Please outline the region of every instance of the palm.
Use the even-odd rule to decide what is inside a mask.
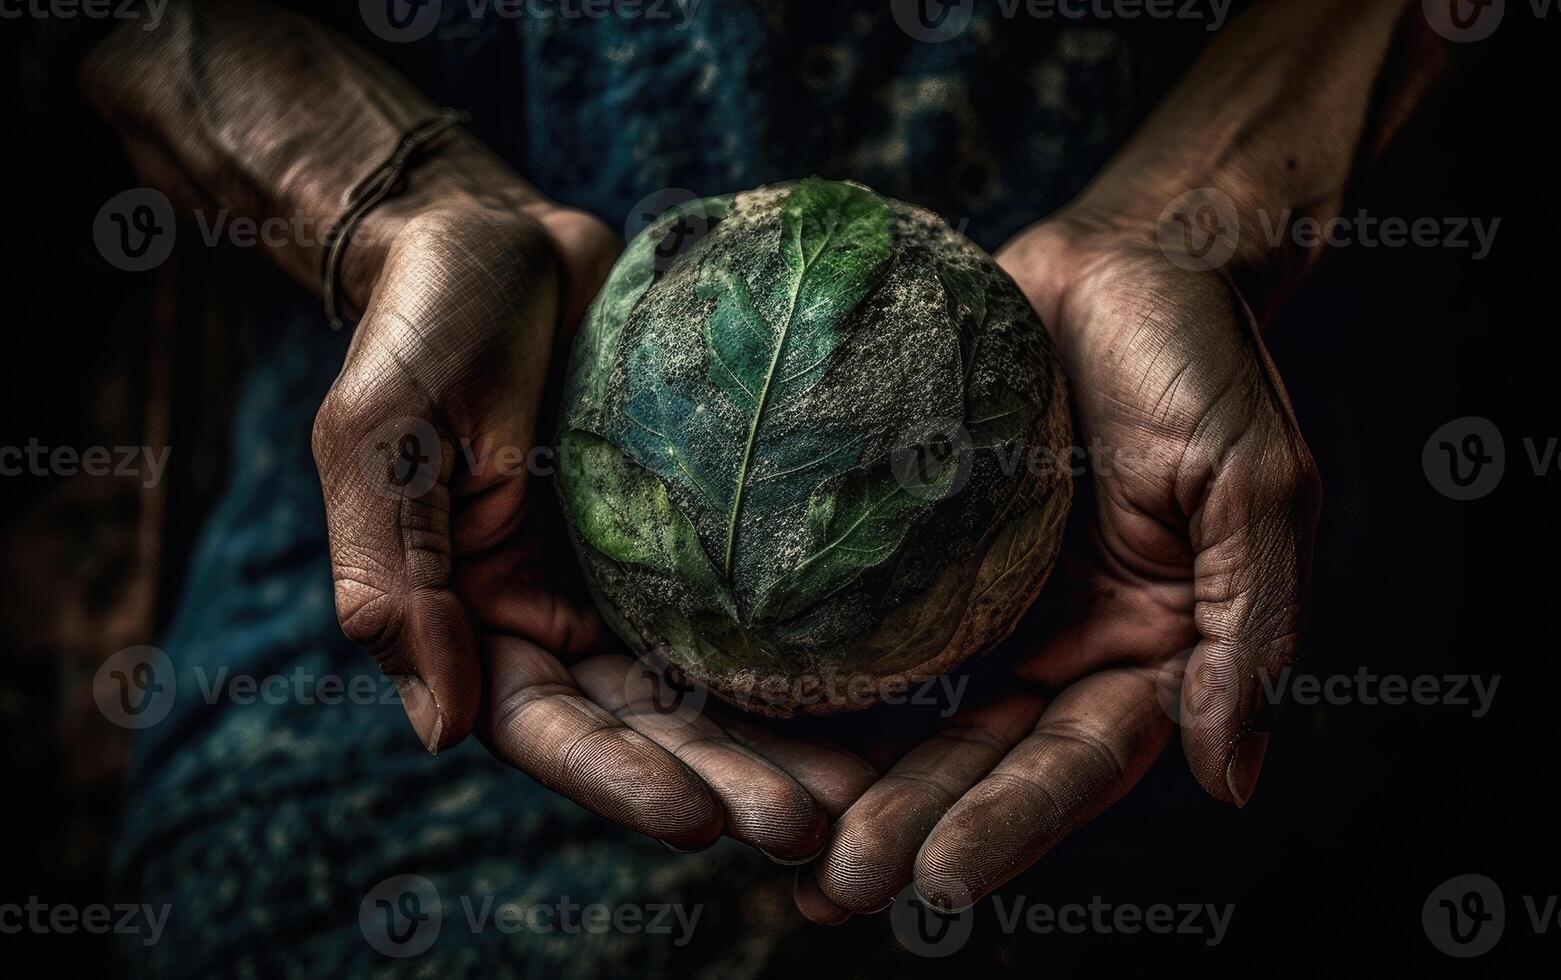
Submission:
[[[1216,797],[1245,803],[1266,736],[1256,677],[1289,661],[1295,653],[1317,493],[1309,457],[1246,309],[1221,276],[1180,270],[1158,252],[1124,248],[1087,255],[1062,254],[1043,226],[1001,250],[999,259],[1049,320],[1075,396],[1079,434],[1089,456],[1059,568],[1029,620],[970,688],[975,699],[929,739],[911,747],[841,820],[820,862],[799,884],[799,904],[819,920],[880,908],[907,883],[946,908],[966,905],[1027,867],[1064,835],[1122,796],[1158,756],[1180,716],[1186,753],[1198,779]],[[1187,680],[1179,703],[1164,679],[1185,661]],[[1059,261],[1073,270],[1059,290],[1040,275]]]
[[[666,712],[655,702],[658,681],[609,641],[578,580],[548,479],[554,458],[535,444],[553,423],[540,415],[559,323],[576,323],[616,251],[613,235],[578,212],[555,212],[535,221],[467,215],[419,221],[401,233],[384,266],[341,375],[320,412],[314,440],[327,500],[338,609],[344,628],[397,680],[414,726],[431,751],[447,747],[474,730],[497,756],[598,813],[682,848],[705,846],[724,831],[786,861],[816,853],[826,833],[828,812],[841,812],[870,773],[858,760],[717,720],[720,713]],[[762,753],[784,757],[806,750],[829,774],[854,773],[845,783],[812,782],[808,773],[794,777]]]
[[[558,305],[558,288],[542,237],[489,223],[460,228],[454,220],[436,218],[415,223],[396,240],[343,367],[317,418],[315,443],[327,500],[339,613],[344,627],[392,676],[418,676],[438,703],[438,732],[419,732],[437,749],[462,736],[476,718],[479,687],[474,629],[511,629],[562,651],[577,641],[586,624],[560,606],[550,620],[540,614],[558,595],[551,587],[513,593],[488,586],[499,579],[525,578],[529,541],[526,455],[532,447]]]

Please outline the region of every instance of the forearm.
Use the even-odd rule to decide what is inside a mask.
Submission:
[[[264,236],[264,246],[290,275],[311,288],[319,288],[329,230],[342,215],[351,189],[391,153],[404,133],[435,115],[439,109],[399,76],[344,39],[287,11],[244,3],[188,3],[175,1],[158,31],[143,31],[133,21],[119,28],[90,53],[81,70],[85,90],[97,107],[124,135],[137,172],[185,213],[206,212],[209,227],[216,212],[273,223],[285,233]],[[518,211],[540,206],[544,200],[467,132],[459,129],[441,136],[435,149],[408,168],[404,189],[372,210],[354,235],[344,258],[342,278],[348,304],[361,309],[396,229],[413,215],[432,207],[496,207]]]
[[[1195,66],[1134,137],[1065,212],[1083,228],[1155,243],[1167,207],[1188,191],[1211,188],[1213,199],[1232,204],[1237,221],[1221,223],[1235,250],[1227,265],[1260,309],[1304,275],[1323,251],[1322,243],[1289,232],[1303,218],[1325,223],[1341,214],[1353,178],[1386,146],[1445,67],[1445,49],[1424,20],[1419,0],[1264,0],[1213,42]]]

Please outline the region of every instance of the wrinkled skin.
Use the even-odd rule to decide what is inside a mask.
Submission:
[[[469,467],[453,448],[461,439],[525,452],[533,444],[549,366],[607,270],[617,243],[598,221],[548,205],[494,158],[457,134],[410,172],[411,187],[373,209],[364,225],[400,229],[346,250],[342,285],[364,315],[340,379],[320,410],[314,441],[326,500],[339,611],[345,627],[400,684],[413,726],[429,749],[447,748],[475,730],[498,756],[596,812],[682,848],[706,846],[724,831],[786,861],[818,857],[798,878],[798,904],[819,922],[881,907],[909,881],[941,905],[958,906],[995,888],[1133,785],[1171,737],[1176,712],[1193,774],[1218,799],[1241,802],[1252,795],[1266,740],[1256,678],[1295,656],[1319,493],[1316,474],[1246,308],[1219,274],[1184,272],[1143,242],[1169,198],[1200,185],[1233,195],[1248,233],[1232,264],[1261,300],[1292,284],[1318,254],[1276,254],[1254,235],[1259,210],[1325,220],[1338,214],[1351,180],[1387,145],[1446,62],[1419,6],[1407,0],[1263,2],[1224,31],[1093,187],[1093,222],[1055,219],[1024,232],[999,255],[1053,333],[1072,384],[1082,442],[1113,446],[1119,464],[1081,479],[1062,562],[1028,624],[972,678],[965,710],[928,738],[912,734],[911,718],[870,712],[877,734],[842,725],[768,727],[713,706],[701,713],[657,710],[658,682],[614,649],[575,584],[549,491],[523,474]],[[197,207],[331,227],[376,148],[388,148],[436,107],[369,57],[308,21],[260,5],[175,3],[159,32],[126,21],[83,63],[83,88],[123,133],[139,173],[186,212]],[[441,440],[439,481],[415,498],[386,494],[358,448],[396,417],[424,418]],[[323,259],[318,238],[267,249],[296,280],[317,289]],[[1179,708],[1161,705],[1189,648]]]
[[[967,905],[1030,865],[1061,837],[1126,793],[1163,749],[1175,726],[1162,701],[1187,649],[1182,739],[1193,773],[1214,797],[1242,803],[1251,795],[1266,738],[1256,672],[1277,670],[1295,655],[1319,490],[1315,470],[1246,308],[1220,275],[1181,271],[1152,249],[1089,243],[1054,222],[1024,232],[998,255],[1053,331],[1077,401],[1081,444],[1112,447],[1111,463],[1085,477],[1060,568],[1019,637],[980,668],[957,715],[926,736],[871,726],[760,722],[708,702],[700,712],[667,712],[658,679],[614,646],[579,591],[539,479],[471,470],[456,441],[531,447],[557,319],[573,322],[610,262],[613,239],[604,229],[571,221],[568,235],[528,220],[491,226],[436,218],[412,222],[390,251],[342,376],[321,410],[315,441],[328,503],[339,610],[346,629],[391,675],[424,677],[430,698],[411,679],[404,697],[420,737],[437,750],[475,730],[495,754],[594,811],[681,849],[704,847],[724,831],[787,863],[817,858],[799,874],[797,899],[805,914],[824,923],[884,907],[907,883],[946,908]],[[356,447],[385,417],[431,418],[444,442],[440,483],[414,501],[389,498],[365,478]],[[559,318],[557,265],[573,297]]]
[[[684,722],[645,706],[656,685],[609,637],[580,587],[549,486],[504,460],[503,447],[526,454],[534,443],[550,364],[567,344],[554,325],[576,323],[617,253],[617,240],[602,224],[577,212],[549,209],[538,213],[433,212],[411,220],[389,248],[342,372],[316,417],[314,447],[325,493],[338,612],[345,631],[397,680],[413,726],[431,752],[448,747],[474,731],[497,756],[596,812],[683,850],[707,846],[724,831],[786,861],[817,853],[827,829],[825,803],[840,811],[849,799],[828,785],[804,787],[706,718]],[[424,492],[387,493],[388,481],[375,479],[375,447],[388,420],[425,419],[438,435],[439,480]],[[825,766],[867,777],[866,766],[843,754],[820,751]],[[463,442],[480,462],[471,466]]]
[[[1112,464],[1086,476],[1058,574],[1020,634],[1030,640],[1004,651],[998,675],[972,684],[972,703],[928,739],[912,745],[842,817],[819,861],[799,877],[797,899],[804,912],[821,923],[882,908],[908,883],[941,908],[964,908],[1029,866],[1062,837],[1124,795],[1160,754],[1181,718],[1183,748],[1196,778],[1214,797],[1243,805],[1253,792],[1268,735],[1258,671],[1274,674],[1296,656],[1321,485],[1280,383],[1245,306],[1222,276],[1182,271],[1157,251],[1137,246],[1089,244],[1057,224],[1040,224],[1017,237],[997,254],[1053,331],[1073,388],[1082,444],[1110,447]]]

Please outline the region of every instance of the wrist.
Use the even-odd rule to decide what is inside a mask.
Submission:
[[[403,173],[397,190],[362,216],[345,244],[341,261],[340,282],[343,299],[353,311],[362,312],[394,244],[401,232],[415,221],[436,215],[449,216],[458,225],[463,216],[482,220],[472,222],[489,228],[507,221],[524,222],[529,211],[548,203],[465,130],[455,130],[413,161]],[[327,219],[327,227],[340,220],[349,191],[345,189],[331,206],[337,210]]]
[[[1319,258],[1322,250],[1302,248],[1288,231],[1293,222],[1312,213],[1310,209],[1268,203],[1286,198],[1212,181],[1191,190],[1159,189],[1146,185],[1125,189],[1095,187],[1020,235],[1027,268],[1026,292],[1048,326],[1061,319],[1068,292],[1087,279],[1091,270],[1118,258],[1132,256],[1168,264],[1168,272],[1216,274],[1227,280],[1262,320]]]
[[[483,228],[483,235],[540,235],[552,254],[559,279],[561,319],[568,325],[577,322],[607,274],[619,249],[618,239],[603,222],[583,211],[562,206],[538,193],[468,133],[457,130],[425,159],[415,161],[405,174],[402,189],[368,212],[346,243],[341,272],[343,295],[350,308],[363,310],[398,235],[411,224],[436,216],[446,218],[445,226]]]

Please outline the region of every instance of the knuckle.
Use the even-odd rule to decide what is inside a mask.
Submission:
[[[323,471],[331,458],[341,415],[334,387],[322,401],[315,414],[311,429],[311,449],[317,465]]]
[[[1290,478],[1293,497],[1302,508],[1309,513],[1315,514],[1320,508],[1323,498],[1323,483],[1320,472],[1310,451],[1304,442],[1299,444],[1296,461]]]
[[[335,583],[335,598],[338,620],[346,637],[359,646],[384,670],[392,673],[401,666],[396,653],[403,630],[404,618],[402,607],[388,591],[362,579],[339,575]]]
[[[506,293],[533,281],[536,270],[547,268],[554,262],[554,253],[545,229],[536,218],[523,212],[499,212],[469,209],[457,210],[433,209],[412,219],[398,232],[396,247],[422,256],[436,265],[459,263],[464,266],[478,264],[489,273],[488,281],[497,292]]]

